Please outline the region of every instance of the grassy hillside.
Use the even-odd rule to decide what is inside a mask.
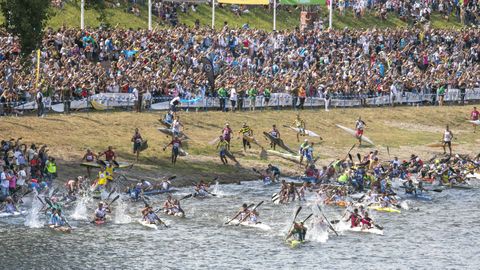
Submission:
[[[168,142],[167,137],[156,130],[161,113],[134,113],[130,112],[102,113],[80,113],[69,116],[53,114],[45,118],[37,118],[33,116],[15,117],[4,117],[0,123],[0,132],[2,139],[22,137],[25,143],[47,144],[50,149],[50,154],[60,160],[60,174],[62,178],[86,173],[78,164],[87,147],[96,152],[103,151],[110,145],[114,146],[119,156],[119,160],[133,162],[130,139],[135,127],[139,128],[144,138],[148,139],[150,147],[142,155],[139,162],[128,175],[135,178],[148,177],[154,178],[165,175],[178,174],[178,184],[186,184],[201,179],[208,179],[218,174],[223,182],[235,181],[256,178],[251,172],[252,167],[265,168],[268,163],[278,164],[283,171],[292,174],[302,174],[302,168],[294,163],[274,157],[260,157],[260,147],[254,146],[245,154],[241,148],[241,141],[235,137],[232,141],[232,151],[240,161],[241,166],[222,166],[214,146],[207,143],[219,135],[224,123],[228,121],[236,133],[243,122],[249,123],[255,132],[258,141],[268,150],[268,142],[260,135],[262,131],[268,131],[273,123],[281,126],[293,122],[295,111],[274,111],[235,113],[208,112],[204,113],[181,112],[181,118],[186,128],[185,133],[192,138],[186,150],[191,154],[187,157],[180,157],[177,166],[173,167],[169,161],[170,150],[162,151],[164,144]],[[445,126],[448,123],[457,138],[455,152],[476,154],[480,133],[472,134],[472,126],[465,121],[470,107],[402,107],[400,108],[336,109],[329,112],[314,110],[302,111],[301,116],[307,121],[307,128],[320,134],[325,141],[315,147],[315,155],[321,155],[317,165],[326,165],[334,158],[343,157],[351,146],[356,142],[354,138],[335,127],[335,123],[352,127],[357,116],[361,116],[367,123],[366,135],[376,143],[375,147],[355,148],[352,153],[362,153],[377,148],[386,159],[386,146],[390,147],[390,154],[406,158],[412,153],[420,154],[423,158],[428,158],[433,154],[442,152],[440,148],[429,148],[426,144],[439,142]],[[281,127],[280,131],[285,143],[295,150],[298,146],[294,131]]]
[[[268,30],[272,30],[272,11],[261,7],[250,8],[250,13],[239,16],[233,14],[228,6],[224,8],[216,8],[216,27],[222,27],[225,20],[232,27],[240,27],[247,22],[252,28]],[[356,19],[351,12],[344,16],[340,16],[336,11],[333,20],[333,25],[335,29],[352,28],[379,28],[408,27],[407,23],[401,20],[393,14],[389,14],[388,19],[384,21],[377,18],[372,14],[361,19]],[[141,16],[138,17],[130,13],[126,13],[124,7],[108,8],[108,22],[111,26],[115,26],[123,28],[146,28],[148,23],[147,8],[141,8]],[[78,4],[70,3],[65,6],[63,10],[53,9],[53,15],[47,25],[53,28],[58,28],[64,25],[71,27],[79,27],[80,23],[80,9]],[[211,7],[208,5],[200,5],[195,13],[190,10],[186,13],[179,12],[179,22],[192,26],[197,18],[203,26],[211,26]],[[277,10],[277,30],[292,29],[299,26],[300,19],[300,8],[299,8],[290,13],[284,10]],[[441,16],[437,14],[432,14],[432,27],[439,28],[460,28],[462,25],[454,20],[447,21]],[[99,27],[98,14],[95,10],[87,10],[85,17],[86,26],[95,27]],[[328,26],[328,10],[324,7],[320,15],[323,19],[325,26]],[[154,15],[153,26],[158,28],[167,27],[165,23],[159,20]],[[0,17],[0,23],[3,22],[3,17]]]

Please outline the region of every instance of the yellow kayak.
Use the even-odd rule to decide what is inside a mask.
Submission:
[[[305,241],[295,240],[286,240],[286,242],[291,248],[295,248],[299,246],[300,245],[305,243]]]
[[[397,209],[390,207],[384,207],[377,205],[375,206],[371,206],[367,208],[381,212],[397,213],[401,213],[401,211]]]

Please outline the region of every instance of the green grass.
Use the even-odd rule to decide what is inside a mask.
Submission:
[[[238,16],[231,12],[229,6],[222,8],[217,8],[216,13],[215,24],[216,28],[221,28],[226,20],[231,28],[240,28],[243,24],[248,23],[251,28],[266,30],[272,30],[273,24],[273,11],[260,7],[254,7],[250,8],[250,13]],[[381,20],[372,13],[360,19],[355,18],[352,12],[347,12],[345,16],[340,16],[338,12],[334,12],[333,27],[337,29],[349,28],[353,29],[372,28],[405,28],[409,27],[408,23],[403,21],[397,16],[393,14],[388,14],[387,20]],[[138,17],[130,13],[126,13],[124,7],[107,9],[108,19],[108,23],[113,27],[139,29],[146,29],[148,24],[147,8],[141,8],[141,16]],[[73,3],[69,3],[61,10],[57,9],[53,9],[53,14],[48,23],[48,26],[57,29],[64,25],[68,27],[80,27],[80,9],[78,4]],[[178,12],[180,22],[190,26],[198,19],[202,26],[211,26],[211,6],[207,5],[201,5],[197,7],[197,12],[193,12],[189,9],[187,13]],[[290,12],[281,9],[277,11],[277,30],[292,29],[299,26],[300,22],[300,7]],[[452,28],[457,29],[463,27],[452,15],[449,21],[439,14],[432,14],[431,26],[434,28]],[[100,26],[99,15],[97,11],[89,9],[85,14],[85,26],[94,28]],[[322,7],[322,11],[320,15],[324,22],[324,26],[328,27],[328,11],[326,7]],[[160,28],[166,27],[166,24],[153,15],[153,27]],[[0,15],[0,23],[3,23],[3,17]]]

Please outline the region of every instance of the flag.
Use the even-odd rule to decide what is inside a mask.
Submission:
[[[212,61],[206,57],[204,57],[201,60],[202,65],[203,63],[203,71],[207,76],[210,86],[212,92],[214,91],[215,87],[215,80],[214,69]]]

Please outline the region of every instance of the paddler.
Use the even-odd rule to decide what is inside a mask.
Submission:
[[[4,202],[5,205],[4,212],[8,213],[12,213],[12,214],[17,211],[17,206],[16,208],[15,203],[11,196],[7,196]]]
[[[97,158],[98,160],[98,155],[94,153],[89,149],[87,149],[85,154],[82,159],[82,161],[90,162],[94,162]],[[89,166],[87,166],[87,173],[88,177],[90,177],[91,169],[91,167]]]
[[[138,163],[138,159],[140,151],[141,145],[142,147],[143,140],[138,128],[135,128],[135,130],[134,134],[131,139],[131,142],[133,142],[133,154],[136,155],[136,160]]]
[[[228,151],[229,147],[229,143],[225,140],[223,136],[219,136],[219,141],[216,147],[217,150],[219,150],[219,155],[221,160],[224,165],[228,165],[228,161],[226,157],[226,152]]]
[[[180,201],[172,197],[173,196],[169,194],[167,197],[167,199],[164,203],[163,205],[164,213],[168,215],[175,215],[179,213],[184,213],[184,212],[180,205]]]
[[[158,216],[154,213],[153,209],[151,206],[147,206],[140,212],[142,212],[143,220],[147,221],[150,224],[156,224],[157,219],[158,221]]]
[[[358,227],[361,221],[361,217],[358,213],[358,209],[356,207],[354,210],[346,221],[351,221],[351,228]]]
[[[95,210],[94,215],[94,221],[105,221],[107,213],[110,213],[111,211],[110,207],[102,202],[101,201],[98,205],[98,208]]]
[[[268,166],[266,171],[270,176],[270,180],[271,178],[272,183],[278,181],[280,176],[280,171],[278,167],[271,165],[273,164],[268,164]]]
[[[180,148],[182,144],[181,140],[177,137],[179,136],[174,136],[171,142],[164,147],[163,150],[164,152],[168,146],[172,145],[172,149],[171,160],[172,164],[175,166],[177,159],[177,158],[179,154]]]
[[[470,114],[470,120],[474,121],[478,121],[480,116],[480,112],[478,111],[476,107],[473,107],[473,109]],[[476,131],[477,124],[473,124],[474,132],[473,130],[474,134]]]
[[[49,225],[55,227],[61,227],[65,225],[63,218],[61,216],[61,209],[59,208],[54,208],[52,211],[49,221]]]
[[[84,179],[80,176],[76,177],[78,178],[68,180],[66,184],[65,185],[69,196],[72,196],[79,190],[80,186],[80,182]]]
[[[304,120],[300,118],[300,114],[298,114],[297,113],[296,118],[293,123],[293,126],[297,128],[298,130],[296,135],[297,139],[297,142],[299,142],[299,136],[305,136],[305,133],[306,125]]]
[[[291,183],[288,183],[287,191],[286,195],[284,199],[284,203],[288,203],[290,201],[295,201],[295,199],[300,197],[300,195],[293,182],[289,182]]]
[[[143,191],[147,191],[153,189],[153,185],[148,181],[144,179],[142,179],[140,183],[141,184],[141,188]]]
[[[195,187],[195,192],[194,197],[198,197],[196,196],[202,197],[206,197],[208,194],[208,184],[206,183],[202,180],[200,180],[200,181]]]
[[[442,146],[444,151],[443,154],[446,154],[446,146],[448,146],[449,150],[449,154],[452,155],[452,151],[451,142],[454,136],[452,132],[449,130],[449,126],[447,125],[446,124],[446,128],[444,132],[442,140],[443,142]]]
[[[409,181],[404,182],[405,192],[407,194],[411,194],[415,193],[416,195],[416,189],[413,183],[412,179],[407,180]]]
[[[269,135],[276,139],[280,139],[280,133],[275,124],[271,126],[273,127],[272,128],[269,132]],[[271,140],[270,146],[275,150],[277,144],[276,144],[275,140]]]
[[[359,145],[363,144],[362,143],[362,138],[366,124],[362,119],[361,121],[361,117],[358,117],[357,122],[356,120],[355,128],[356,132],[355,135],[359,141]]]
[[[256,224],[259,223],[258,218],[259,214],[256,210],[252,210],[248,209],[248,205],[245,203],[243,204],[238,217],[239,222],[243,222],[247,221],[250,223]]]
[[[229,125],[229,123],[226,123],[225,126],[222,131],[222,136],[224,140],[228,143],[228,148],[226,149],[230,150],[230,146],[231,136],[233,132]]]
[[[368,212],[365,212],[363,218],[361,219],[361,223],[362,229],[371,229],[373,226],[373,221],[369,216]]]
[[[247,145],[250,150],[251,146],[250,142],[253,138],[253,131],[245,122],[242,124],[242,128],[239,130],[239,134],[243,135],[242,136],[242,142],[244,151],[246,152]]]
[[[293,226],[288,235],[287,234],[287,239],[291,238],[293,236],[299,241],[305,241],[306,231],[307,233],[307,228],[305,227],[303,222],[293,222]]]

